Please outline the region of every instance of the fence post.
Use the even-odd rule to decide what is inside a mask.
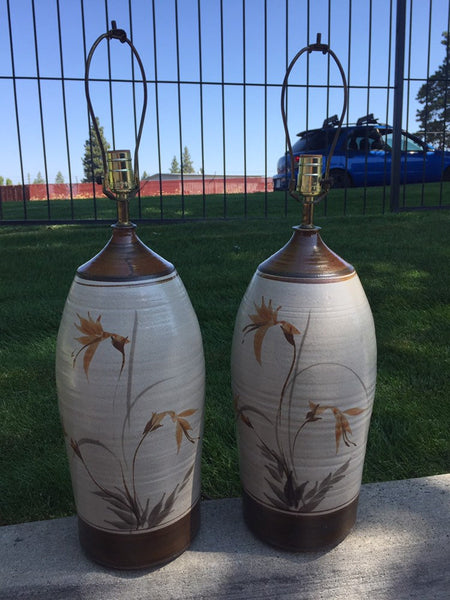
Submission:
[[[401,140],[403,101],[404,70],[405,48],[406,16],[406,0],[397,0],[396,21],[395,68],[394,93],[393,120],[393,139],[391,161],[390,207],[392,212],[399,212],[400,183],[401,165]]]

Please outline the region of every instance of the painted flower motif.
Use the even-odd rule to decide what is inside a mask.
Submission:
[[[175,431],[177,446],[177,453],[179,452],[183,436],[184,435],[189,442],[193,443],[200,438],[195,438],[190,435],[189,431],[191,431],[192,427],[186,418],[194,414],[197,409],[188,409],[178,414],[173,411],[166,411],[158,413],[154,412],[151,418],[147,423],[142,434],[143,438],[148,434],[163,426],[162,421],[166,416],[170,416],[171,420],[176,424],[176,431]]]
[[[122,362],[119,377],[122,372],[125,364],[125,353],[124,348],[125,344],[129,343],[128,337],[124,337],[117,334],[104,331],[101,322],[101,315],[94,321],[88,311],[88,317],[87,319],[77,314],[80,321],[79,325],[75,323],[75,326],[83,335],[75,339],[83,346],[74,356],[73,364],[74,368],[79,355],[84,351],[83,365],[86,376],[88,379],[89,366],[100,343],[110,338],[112,344],[122,355]]]
[[[240,395],[236,394],[233,397],[233,403],[234,411],[236,415],[236,420],[239,419],[248,427],[251,429],[255,429],[254,428],[250,420],[247,416],[239,406],[239,396]]]
[[[161,427],[162,427],[162,421],[164,418],[168,413],[167,412],[163,412],[159,413],[154,412],[151,418],[147,423],[145,427],[142,435],[145,435],[152,432]]]
[[[190,416],[196,412],[196,409],[189,409],[177,414],[171,411],[169,413],[173,422],[176,423],[176,431],[177,453],[179,452],[182,440],[183,434],[187,440],[193,443],[200,438],[195,438],[190,435],[189,432],[192,428],[190,424],[185,417]]]
[[[294,335],[299,335],[300,331],[293,325],[292,324],[285,321],[281,321],[280,326],[286,339],[290,345],[295,346]]]
[[[306,414],[306,421],[309,422],[316,421],[322,418],[318,416],[327,410],[331,410],[334,415],[336,423],[335,428],[336,453],[338,453],[341,438],[343,439],[344,443],[348,448],[351,445],[356,446],[356,443],[350,440],[349,437],[352,433],[348,419],[345,415],[354,416],[362,413],[365,409],[356,407],[341,411],[338,407],[316,404],[310,401],[309,404],[311,410]]]
[[[254,351],[257,362],[261,365],[261,353],[263,340],[268,330],[275,325],[280,325],[286,339],[291,345],[295,345],[294,335],[301,334],[296,327],[290,323],[278,320],[278,312],[281,308],[281,305],[274,310],[271,298],[266,306],[264,297],[262,297],[261,306],[255,305],[256,313],[248,316],[252,322],[243,328],[244,336],[251,332],[256,331],[254,338]]]

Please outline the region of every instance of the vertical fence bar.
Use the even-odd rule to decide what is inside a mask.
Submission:
[[[223,162],[223,214],[224,218],[227,218],[227,197],[226,164],[226,129],[225,106],[225,89],[224,66],[224,34],[223,11],[223,0],[220,0],[220,30],[221,52],[221,88],[222,110],[222,140]]]
[[[331,66],[331,58],[329,54],[327,54],[327,82],[326,105],[326,117],[328,118],[330,115],[330,88]],[[331,0],[328,0],[328,8],[327,31],[327,42],[330,47],[332,47],[331,30]],[[326,195],[323,202],[323,211],[325,217],[327,215],[328,203],[328,195]]]
[[[72,184],[71,164],[70,155],[70,151],[68,130],[67,111],[65,87],[64,64],[63,58],[62,37],[61,24],[60,5],[59,0],[56,1],[57,12],[58,33],[59,41],[59,51],[61,79],[61,84],[63,107],[65,136],[69,183],[69,184],[71,219],[74,220],[74,206]]]
[[[264,215],[267,219],[268,209],[268,192],[267,185],[268,163],[267,145],[268,141],[268,126],[267,119],[268,115],[267,78],[267,0],[264,0],[264,142],[264,166],[265,183],[264,188],[265,192],[264,197]]]
[[[180,60],[179,35],[178,4],[178,0],[175,0],[174,8],[175,12],[175,25],[176,47],[177,82],[178,119],[179,138],[180,148],[180,159],[181,199],[182,219],[185,219],[185,201],[184,178],[184,169],[185,167],[183,157],[182,117],[181,94],[181,83]]]
[[[10,42],[10,50],[12,74],[13,92],[15,112],[15,116],[17,135],[19,154],[20,166],[22,185],[23,205],[24,219],[27,220],[27,205],[26,190],[24,180],[23,158],[19,114],[18,108],[17,87],[15,65],[14,56],[13,39],[11,17],[10,4],[9,0],[7,0],[8,27]]]
[[[308,130],[309,128],[309,105],[310,83],[310,55],[311,54],[307,53],[306,58],[306,63],[307,61],[306,67],[307,71],[306,80],[306,116],[305,129]],[[310,43],[310,25],[311,27],[310,18],[310,0],[308,0],[307,5],[307,45],[311,44]]]
[[[390,93],[391,87],[391,64],[392,42],[392,32],[393,10],[393,0],[391,0],[390,3],[389,26],[388,60],[387,84],[386,89],[386,104],[385,123],[387,124],[389,120]],[[387,164],[388,152],[385,152],[384,159],[383,189],[382,208],[382,212],[384,215],[386,208],[386,192],[387,170]]]
[[[348,88],[347,109],[346,122],[348,126],[349,120],[349,113],[351,100],[351,96],[350,92],[351,88],[351,47],[352,25],[352,0],[349,0],[349,4],[348,37],[348,49],[347,72],[347,82]],[[344,191],[344,195],[343,212],[345,216],[347,212],[348,189],[345,185]],[[348,155],[346,150],[346,170],[347,168]]]
[[[108,75],[109,94],[110,112],[111,127],[112,137],[112,142],[113,150],[116,150],[115,136],[114,113],[113,93],[112,84],[111,54],[110,41],[107,37],[107,53]],[[109,15],[108,6],[108,0],[105,0],[104,4],[105,10],[105,17],[106,31],[108,31],[110,27]]]
[[[411,53],[413,30],[413,0],[410,0],[409,30],[408,58],[407,61],[408,66],[407,71],[407,77],[403,80],[406,81],[406,116],[405,128],[408,129],[409,125],[409,103],[410,91],[411,69]],[[408,154],[405,148],[401,150],[405,150],[404,155],[404,162],[402,161],[401,169],[403,170],[404,176],[402,191],[402,208],[405,208],[406,204],[406,195],[407,189],[406,185],[407,181],[407,172]],[[406,59],[406,44],[405,46],[405,61]]]
[[[85,24],[84,1],[80,0],[82,23],[83,52],[84,54],[84,64],[86,64],[87,58],[87,52],[86,29]],[[89,112],[86,105],[87,122],[88,130],[88,138],[90,154],[91,164],[93,164],[93,153],[91,133],[91,122]],[[97,203],[94,172],[92,168],[92,184],[93,198],[94,220],[97,221],[98,219]],[[86,177],[87,179],[87,173],[85,173]]]
[[[370,110],[370,101],[371,79],[371,70],[372,48],[372,0],[369,0],[369,23],[368,46],[368,54],[367,77],[367,91],[366,114],[369,114]],[[363,203],[363,214],[366,215],[367,205],[367,191],[368,169],[369,148],[368,127],[366,127],[365,135],[366,143],[364,146],[366,151],[365,154],[364,180]]]
[[[35,8],[35,2],[32,0],[32,15],[33,25],[34,43],[36,66],[38,97],[41,130],[41,134],[43,154],[47,200],[47,216],[49,220],[51,219],[50,196],[49,190],[48,173],[47,156],[46,151],[45,132],[43,114],[43,110],[41,86],[40,70],[37,37],[37,32]]]
[[[242,85],[243,93],[243,154],[244,176],[244,215],[246,219],[248,215],[248,205],[247,182],[247,136],[246,121],[247,117],[246,74],[246,0],[242,0],[242,18],[243,36],[242,40],[243,46],[243,72],[242,76],[243,80],[243,87]]]
[[[431,43],[432,5],[432,0],[430,0],[429,5],[429,13],[428,36],[428,47],[427,58],[427,82],[430,75],[430,65]],[[425,187],[426,165],[426,154],[424,151],[423,162],[422,174],[421,197],[421,206],[424,206]],[[428,124],[426,120],[425,127],[425,138],[426,140],[427,128]],[[408,82],[408,102],[409,100],[409,80]],[[426,103],[428,103],[428,87],[427,92]],[[408,121],[405,129],[409,130]],[[409,110],[407,114],[409,115]]]
[[[397,0],[396,15],[396,39],[395,62],[394,91],[393,122],[393,134],[390,195],[390,207],[392,212],[399,212],[400,181],[401,169],[401,128],[402,122],[403,100],[404,70],[405,44],[406,20],[406,0]]]
[[[201,16],[201,0],[198,0],[197,7],[198,29],[198,48],[199,70],[199,88],[200,110],[200,129],[201,151],[201,158],[202,190],[202,212],[203,218],[206,218],[206,204],[205,181],[205,163],[204,140],[204,115],[203,92],[203,78],[202,39]]]
[[[158,75],[157,44],[157,32],[156,21],[155,0],[152,0],[152,16],[153,38],[154,68],[155,80],[154,84],[155,88],[155,106],[156,128],[157,139],[158,159],[159,189],[160,215],[160,220],[163,220],[164,215],[163,200],[162,174],[161,159],[160,132],[159,98]]]
[[[130,51],[132,86],[133,110],[133,118],[135,141],[136,146],[138,132],[137,119],[136,96],[136,88],[135,73],[134,56],[132,51]],[[128,8],[130,37],[130,41],[134,44],[133,33],[132,4],[132,0],[129,0],[128,4]],[[138,212],[139,218],[142,218],[142,205],[141,190],[140,181],[139,182],[139,188],[137,193],[138,199]],[[137,167],[137,171],[139,175],[139,181],[141,179],[141,175],[138,163],[135,167]],[[136,160],[138,161],[140,157],[136,156]]]
[[[288,1],[290,0],[285,0],[285,70],[286,72],[290,61],[289,58],[289,8]],[[284,216],[287,217],[288,211],[288,194],[286,190],[284,192]],[[285,107],[286,119],[288,118],[288,101],[289,87],[287,84],[286,89],[286,103]],[[284,154],[286,158],[287,148],[287,143],[285,139]],[[286,162],[287,165],[287,159]]]
[[[444,95],[444,107],[448,107],[449,99],[448,93],[450,87],[449,83],[450,73],[450,59],[449,61],[450,53],[450,3],[449,1],[447,17],[447,31],[449,34],[447,37],[447,43],[445,49],[446,54],[445,67],[445,79],[446,83]],[[450,112],[444,108],[443,134],[442,139],[442,148],[444,151],[447,146],[447,118],[450,118]],[[442,198],[443,200],[443,178],[441,178],[440,185],[439,207],[443,205]],[[443,172],[444,157],[444,153],[442,156],[441,168]],[[449,166],[446,170],[450,171]],[[449,128],[450,130],[450,123]]]
[[[327,83],[326,106],[326,116],[329,117],[330,115],[330,90],[331,68],[331,58],[329,54],[327,54]],[[331,28],[331,0],[328,0],[328,7],[327,30],[327,42],[330,47],[332,47]]]

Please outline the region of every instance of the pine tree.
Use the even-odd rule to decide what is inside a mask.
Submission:
[[[193,162],[188,149],[186,145],[184,148],[182,159],[182,172],[185,173],[195,173],[195,170],[193,166]]]
[[[36,177],[33,182],[33,184],[41,184],[45,183],[45,182],[40,171],[39,171],[36,176]]]
[[[144,179],[146,179],[148,177],[148,173],[144,170],[144,171],[141,178]]]
[[[170,173],[180,173],[181,171],[181,169],[176,157],[175,155],[172,160],[171,166],[170,169]]]
[[[10,178],[6,178],[6,185],[13,185],[13,183],[11,179]]]
[[[416,97],[417,101],[424,106],[422,109],[417,110],[416,117],[420,124],[422,131],[426,131],[426,141],[435,145],[440,149],[450,146],[450,45],[449,32],[443,32],[443,38],[441,42],[445,47],[445,56],[443,62],[435,72],[428,78],[426,83],[421,86]]]
[[[89,139],[85,141],[84,148],[84,157],[82,158],[82,162],[85,176],[82,182],[87,183],[99,181],[103,178],[103,165],[101,151],[93,124],[90,125]],[[99,123],[99,119],[96,117],[97,124],[99,128],[101,139],[105,152],[110,148],[110,144],[106,140],[104,136],[104,129]]]
[[[64,178],[61,172],[62,171],[58,171],[55,178],[55,183],[58,184],[63,184],[64,182]]]
[[[4,180],[3,176],[0,176],[0,186],[3,186],[4,184]]]

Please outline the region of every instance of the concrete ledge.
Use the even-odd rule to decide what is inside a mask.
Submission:
[[[344,542],[326,553],[292,554],[272,549],[255,539],[246,528],[242,519],[240,498],[202,502],[202,529],[191,548],[173,562],[154,570],[135,573],[109,571],[92,563],[84,557],[78,544],[75,518],[29,523],[0,528],[0,599],[94,600],[226,599],[326,599],[359,600],[448,599],[450,595],[450,474],[433,477],[364,485],[361,491],[357,526]]]

